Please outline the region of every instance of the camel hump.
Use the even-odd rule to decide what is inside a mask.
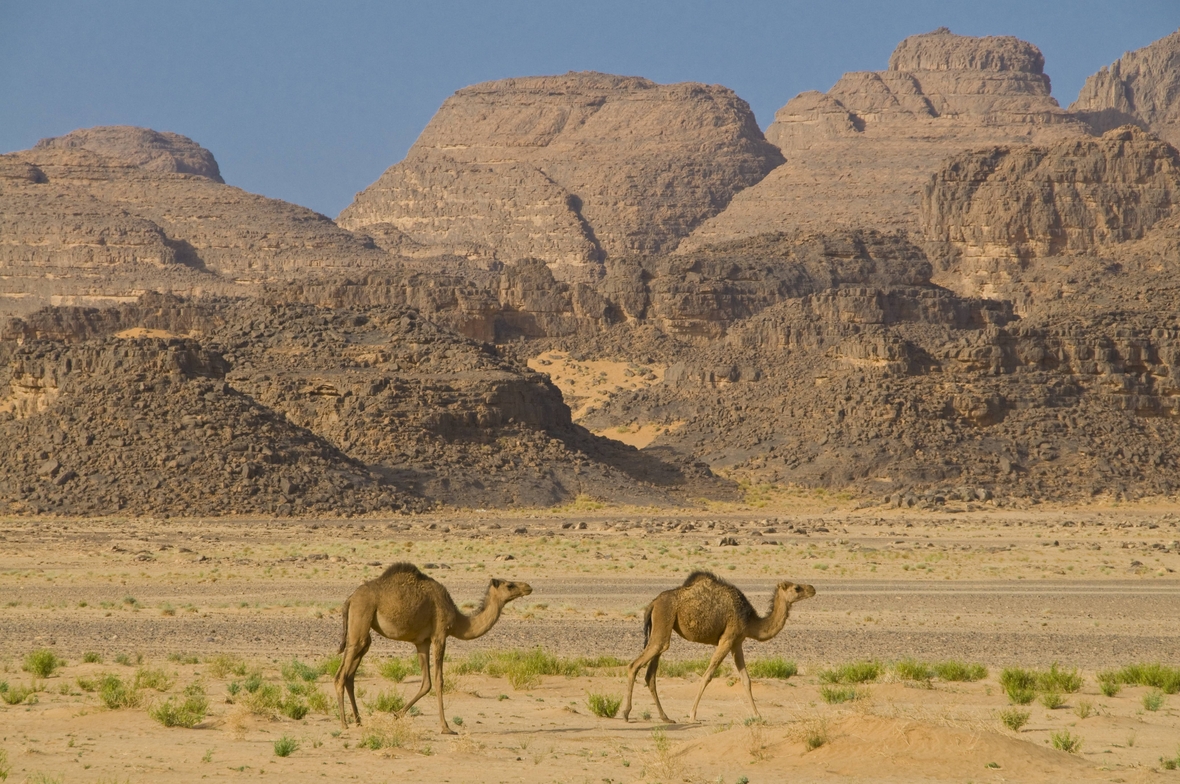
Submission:
[[[722,585],[728,585],[730,584],[710,571],[699,570],[691,573],[683,582],[682,587],[687,587],[697,583],[706,581]]]
[[[391,565],[382,573],[381,577],[384,578],[397,574],[407,574],[417,579],[429,579],[426,575],[419,570],[415,565],[407,562],[398,562]]]

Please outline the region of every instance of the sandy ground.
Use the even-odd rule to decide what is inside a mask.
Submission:
[[[1099,693],[1095,672],[1135,662],[1180,663],[1180,509],[1169,507],[1092,507],[1013,511],[966,507],[938,514],[849,508],[822,498],[778,498],[764,508],[720,507],[703,510],[571,509],[531,513],[452,513],[426,517],[337,521],[189,520],[0,521],[0,680],[15,688],[34,685],[21,660],[36,647],[52,649],[69,663],[39,684],[34,704],[0,705],[0,745],[12,768],[9,780],[156,781],[271,775],[294,781],[333,778],[382,781],[412,775],[423,781],[792,781],[1137,781],[1180,777],[1161,766],[1180,753],[1180,695],[1166,696],[1158,711],[1144,708],[1144,687],[1127,687],[1114,698]],[[641,609],[659,590],[677,585],[692,568],[708,568],[735,582],[762,609],[779,579],[813,583],[817,596],[796,606],[785,631],[769,643],[746,643],[750,660],[779,656],[798,662],[800,673],[788,680],[756,679],[755,695],[766,722],[750,724],[740,685],[729,673],[708,687],[696,725],[651,722],[651,698],[640,683],[632,723],[595,717],[587,708],[587,693],[621,695],[625,679],[618,668],[594,669],[579,677],[549,676],[519,692],[505,679],[472,672],[456,678],[445,704],[459,737],[438,736],[434,694],[420,702],[421,714],[398,721],[362,706],[365,721],[401,739],[401,748],[358,748],[365,728],[338,732],[339,719],[315,710],[302,720],[245,715],[226,690],[234,675],[217,676],[209,657],[230,653],[282,688],[281,666],[295,657],[314,664],[337,650],[340,603],[355,586],[395,560],[412,560],[447,585],[460,605],[477,604],[490,575],[528,580],[535,593],[511,605],[486,638],[450,644],[448,655],[455,666],[474,652],[540,647],[559,655],[634,657],[642,646]],[[954,657],[986,664],[990,675],[977,683],[905,683],[888,671],[851,703],[828,705],[819,697],[824,667],[861,658],[891,663],[909,657],[935,661]],[[1003,666],[1046,667],[1054,661],[1081,670],[1085,685],[1055,710],[1035,702],[1021,732],[1006,730],[997,717],[1008,705],[997,678]],[[174,677],[166,694],[147,690],[144,706],[111,711],[78,684],[106,672],[133,678],[137,659]],[[195,729],[163,728],[146,710],[196,682],[210,695],[209,717]],[[362,705],[384,690],[413,694],[417,675],[398,685],[378,675],[382,657],[408,655],[410,646],[377,638],[361,677]],[[661,678],[661,695],[672,718],[686,719],[698,682],[690,676]],[[1050,748],[1050,734],[1064,730],[1084,740],[1075,755]],[[669,659],[703,658],[708,649],[675,639]],[[272,744],[284,734],[301,741],[291,757],[276,757]],[[821,727],[827,742],[808,752],[802,738]],[[99,653],[103,663],[82,663],[83,652]]]

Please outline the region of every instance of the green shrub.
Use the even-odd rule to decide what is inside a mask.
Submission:
[[[149,709],[149,715],[155,720],[166,727],[175,727],[192,728],[204,720],[208,709],[208,702],[203,689],[199,684],[193,684],[185,689],[183,698],[170,697],[164,702]]]
[[[96,652],[85,652],[82,658],[84,663],[102,663],[102,658],[100,654]]]
[[[953,660],[936,663],[932,666],[936,676],[946,682],[975,682],[987,678],[988,670],[984,665],[977,663],[970,663]]]
[[[307,703],[301,696],[294,695],[290,695],[280,702],[278,708],[281,713],[294,720],[300,720],[304,718],[309,711],[309,707]]]
[[[173,653],[168,655],[167,659],[172,662],[185,665],[195,665],[200,663],[200,658],[195,655]]]
[[[505,676],[516,691],[538,686],[542,676],[562,675],[570,677],[584,674],[584,669],[574,660],[564,660],[547,653],[538,647],[527,651],[510,651],[492,655],[487,662],[484,671],[494,677]]]
[[[789,679],[799,672],[796,663],[779,657],[768,658],[749,662],[748,671],[751,677],[762,678]]]
[[[407,676],[420,674],[421,670],[417,659],[388,658],[379,664],[379,671],[382,676],[400,684]],[[457,667],[457,674],[463,674]]]
[[[1097,674],[1097,679],[1101,692],[1108,697],[1115,697],[1121,690],[1121,686],[1119,673],[1115,671],[1104,671]]]
[[[1094,706],[1089,700],[1080,700],[1075,708],[1075,713],[1079,718],[1084,720],[1094,713]]]
[[[307,696],[307,700],[309,709],[321,713],[332,714],[332,706],[328,697],[319,689],[317,688],[310,691]]]
[[[334,678],[336,675],[342,663],[342,654],[335,654],[323,660],[320,665],[325,673]]]
[[[1064,703],[1064,699],[1060,693],[1055,691],[1050,691],[1042,693],[1041,698],[1042,704],[1048,709],[1052,710],[1061,707]]]
[[[1175,770],[1180,769],[1180,750],[1174,758],[1165,758],[1161,756],[1160,760],[1161,762],[1161,767],[1166,770]]]
[[[861,696],[855,687],[851,686],[823,686],[820,690],[820,695],[824,702],[830,704],[839,704],[856,700]]]
[[[395,691],[383,692],[377,694],[376,698],[369,704],[370,710],[388,713],[395,713],[401,710],[405,705],[405,699],[401,694]]]
[[[288,757],[300,747],[300,743],[297,739],[284,735],[274,743],[274,752],[276,756],[283,757]]]
[[[231,674],[240,677],[245,676],[247,671],[247,667],[244,661],[237,657],[225,654],[221,654],[205,659],[209,667],[209,672],[211,676],[217,679],[222,679]]]
[[[1180,691],[1180,668],[1173,668],[1157,663],[1150,664],[1135,664],[1124,667],[1117,674],[1118,680],[1124,684],[1154,687],[1168,694],[1174,694]]]
[[[0,781],[7,780],[12,768],[9,763],[7,751],[3,749],[0,749]]]
[[[1026,705],[1033,701],[1038,680],[1036,673],[1018,668],[1006,668],[1001,672],[999,683],[1012,703]]]
[[[1037,673],[1037,688],[1044,692],[1056,692],[1075,693],[1080,690],[1083,680],[1076,670],[1067,671],[1059,669],[1057,663],[1053,663],[1047,672]]]
[[[411,748],[416,744],[419,738],[418,733],[414,730],[412,722],[406,718],[398,719],[380,717],[369,723],[364,730],[359,745],[360,747],[375,750],[390,748]]]
[[[103,676],[99,684],[98,695],[101,702],[109,709],[131,708],[139,706],[143,700],[139,691],[131,685],[125,683],[117,676],[108,674]]]
[[[1078,736],[1073,735],[1067,730],[1063,730],[1051,733],[1050,738],[1052,746],[1056,749],[1071,753],[1076,753],[1082,747],[1082,739]]]
[[[1158,689],[1153,689],[1142,696],[1142,704],[1146,710],[1154,712],[1159,710],[1162,706],[1164,702],[1164,693]]]
[[[134,686],[136,689],[143,688],[149,688],[159,692],[164,692],[171,688],[175,682],[175,678],[171,677],[162,669],[153,669],[145,667],[140,667],[137,671],[135,677]]]
[[[1010,730],[1017,732],[1027,723],[1031,715],[1029,711],[1025,711],[1014,708],[1009,708],[1000,712],[1000,718],[1002,723]]]
[[[260,684],[252,691],[247,692],[242,702],[252,714],[263,716],[271,716],[280,709],[284,702],[281,689],[275,684]]]
[[[928,664],[911,659],[905,659],[894,664],[894,672],[900,679],[911,681],[930,681],[934,676],[934,669]]]
[[[597,693],[590,693],[587,699],[590,710],[596,715],[603,718],[612,718],[616,716],[621,704],[621,698]]]
[[[18,705],[24,703],[31,695],[35,694],[35,689],[31,687],[13,685],[0,692],[0,698],[6,703],[10,705]]]
[[[296,659],[292,659],[289,663],[282,665],[281,669],[281,673],[284,680],[291,681],[301,680],[307,682],[314,682],[327,671],[323,666],[313,667],[301,662]]]
[[[844,683],[866,683],[875,681],[882,675],[882,668],[879,663],[870,661],[862,661],[841,665],[832,669],[822,670],[819,674],[819,678],[822,682],[835,684]]]
[[[247,692],[252,694],[258,691],[263,686],[263,680],[261,672],[255,671],[245,678],[243,685]]]
[[[47,678],[59,667],[63,665],[64,661],[60,659],[51,651],[47,649],[38,649],[25,656],[22,669],[39,678]]]

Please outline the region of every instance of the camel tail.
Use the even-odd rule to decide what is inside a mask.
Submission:
[[[338,653],[343,653],[346,647],[349,624],[349,614],[350,598],[345,600],[342,607],[342,614],[343,624],[342,635],[338,650]]]
[[[644,647],[646,648],[650,639],[650,635],[652,627],[652,605],[649,604],[645,609],[644,622]]]

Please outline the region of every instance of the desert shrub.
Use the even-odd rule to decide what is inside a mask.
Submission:
[[[38,649],[25,656],[22,668],[36,677],[43,678],[49,677],[57,668],[63,665],[64,661],[60,659],[51,651],[47,649]]]
[[[1060,693],[1055,691],[1046,691],[1041,696],[1041,701],[1045,708],[1052,710],[1061,707],[1064,703],[1064,699]]]
[[[342,663],[342,654],[335,654],[326,658],[321,662],[321,666],[326,674],[334,678],[336,675]]]
[[[102,663],[102,658],[100,654],[96,652],[84,652],[82,659],[84,663]]]
[[[192,655],[176,653],[172,653],[167,656],[168,661],[180,664],[189,665],[195,665],[200,663],[200,659],[197,655]]]
[[[977,663],[970,663],[953,660],[935,663],[933,667],[936,676],[946,682],[973,682],[981,680],[987,677],[988,671],[984,665]]]
[[[133,658],[130,654],[124,653],[120,653],[115,656],[114,661],[118,664],[125,666],[134,666],[142,663],[143,659],[143,654],[137,653]]]
[[[573,661],[580,666],[587,669],[595,669],[624,667],[628,665],[629,661],[612,656],[599,656],[595,657],[578,657]]]
[[[1026,705],[1033,701],[1035,697],[1038,679],[1036,673],[1018,668],[1006,668],[1001,672],[999,683],[1012,703]]]
[[[1154,689],[1143,695],[1142,702],[1145,709],[1153,712],[1157,711],[1162,707],[1164,700],[1164,695],[1162,691],[1158,689]]]
[[[496,677],[506,677],[516,691],[534,687],[539,684],[542,676],[562,675],[570,677],[584,674],[584,670],[576,661],[562,659],[547,653],[538,647],[527,651],[511,651],[493,654],[484,669],[487,674]]]
[[[676,661],[671,661],[661,658],[658,668],[658,675],[666,677],[702,676],[709,665],[709,659],[695,659]],[[722,663],[715,672],[715,677],[724,677],[730,674],[729,665]]]
[[[138,707],[142,701],[142,694],[132,685],[124,683],[122,679],[115,675],[107,674],[102,677],[98,689],[98,696],[103,705],[110,709],[117,709]]]
[[[137,671],[135,676],[134,685],[135,689],[144,688],[149,688],[159,692],[164,692],[171,688],[175,682],[175,678],[171,677],[162,669],[153,669],[145,667],[140,667]]]
[[[1174,694],[1180,691],[1180,668],[1173,668],[1157,663],[1150,664],[1135,664],[1126,666],[1117,672],[1117,678],[1122,683],[1132,685],[1148,686],[1156,688],[1168,694]]]
[[[1037,689],[1046,692],[1054,692],[1075,693],[1080,690],[1083,680],[1076,669],[1068,671],[1060,669],[1055,661],[1048,671],[1037,673]]]
[[[1010,730],[1017,732],[1027,723],[1031,715],[1029,711],[1021,710],[1014,708],[1002,710],[999,715],[1002,723]]]
[[[621,699],[612,695],[607,695],[595,693],[590,693],[587,698],[588,706],[593,713],[598,716],[604,718],[612,718],[616,716],[621,704]]]
[[[1075,753],[1080,750],[1083,740],[1078,736],[1073,735],[1067,730],[1063,730],[1051,733],[1050,738],[1051,743],[1054,748],[1060,750],[1070,753]]]
[[[788,679],[796,675],[798,671],[796,663],[779,657],[751,661],[747,668],[749,673],[752,677],[763,678]]]
[[[373,701],[367,704],[371,710],[386,713],[394,713],[400,711],[405,705],[405,699],[401,694],[395,691],[384,692],[384,691],[377,694]]]
[[[248,691],[241,702],[251,713],[261,716],[273,716],[275,712],[279,710],[283,702],[282,690],[275,684],[260,684],[252,691]]]
[[[1108,697],[1115,697],[1121,690],[1121,683],[1118,671],[1104,671],[1097,674],[1097,679],[1101,692]]]
[[[261,672],[255,671],[248,675],[243,682],[243,686],[247,692],[252,694],[258,691],[263,686],[263,680]]]
[[[304,718],[309,711],[308,703],[299,695],[288,695],[280,701],[278,708],[279,712],[291,719],[296,720],[300,720]]]
[[[11,767],[9,763],[8,755],[6,750],[0,748],[0,781],[7,780],[11,771]]]
[[[1087,700],[1080,700],[1074,710],[1076,715],[1081,719],[1086,719],[1094,713],[1094,708],[1092,703]]]
[[[317,688],[310,691],[307,696],[307,700],[309,709],[321,713],[332,714],[332,706],[328,697],[324,692]]]
[[[166,727],[175,727],[192,728],[204,720],[208,709],[208,701],[200,684],[192,684],[184,690],[183,698],[169,697],[165,702],[149,708],[149,715],[155,720]]]
[[[281,666],[281,673],[284,680],[291,681],[301,680],[305,682],[314,682],[327,671],[322,665],[315,667],[306,664],[295,659]]]
[[[385,660],[379,666],[379,671],[382,676],[400,684],[408,675],[421,675],[421,669],[417,659],[406,659],[393,657]],[[457,674],[463,674],[460,670]]]
[[[220,654],[206,659],[210,675],[217,679],[223,679],[230,675],[241,677],[246,675],[247,667],[244,661],[237,657],[226,654]]]
[[[418,743],[420,736],[409,719],[382,715],[377,715],[372,718],[363,731],[359,746],[366,749],[377,750],[389,748],[404,748],[411,749]]]
[[[1180,751],[1178,751],[1176,756],[1172,758],[1166,758],[1161,756],[1160,760],[1162,768],[1166,770],[1175,770],[1180,769]]]
[[[879,663],[870,661],[863,661],[844,664],[834,668],[820,671],[819,678],[823,683],[842,684],[852,683],[856,684],[876,681],[882,675],[882,668]]]
[[[35,689],[31,687],[14,685],[10,685],[4,690],[0,692],[0,698],[6,703],[10,705],[18,705],[24,703],[31,695],[35,694]]]
[[[931,665],[911,659],[905,659],[894,664],[894,671],[897,676],[903,680],[916,681],[930,681],[934,676],[934,670]]]
[[[823,686],[820,690],[820,695],[824,702],[830,704],[839,704],[856,700],[861,696],[857,689],[852,686]]]
[[[826,744],[829,739],[828,725],[826,719],[820,718],[803,722],[800,728],[800,736],[808,751],[812,751]]]
[[[273,746],[275,755],[281,757],[288,757],[300,747],[300,742],[296,739],[284,734],[281,738],[275,741]]]

